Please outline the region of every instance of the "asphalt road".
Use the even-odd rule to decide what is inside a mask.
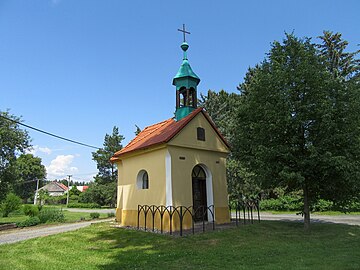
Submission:
[[[34,227],[19,229],[15,229],[7,231],[2,231],[0,234],[0,245],[4,244],[13,243],[33,238],[41,237],[60,233],[75,230],[89,226],[94,223],[114,221],[114,217],[110,219],[105,219],[89,221],[80,222],[67,224],[56,225],[42,226]]]
[[[333,216],[315,215],[311,215],[310,218],[312,223],[320,222],[321,223],[335,223],[351,225],[356,225],[360,226],[360,215],[339,215]],[[275,220],[284,221],[303,222],[303,218],[301,215],[291,214],[274,214],[263,212],[264,213],[260,213],[260,219],[263,220]],[[254,214],[254,218],[255,220],[258,216]],[[234,213],[232,217],[235,217]]]

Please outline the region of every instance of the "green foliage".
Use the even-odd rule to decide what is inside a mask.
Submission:
[[[22,153],[30,146],[30,139],[28,135],[27,131],[20,129],[19,125],[14,121],[21,122],[21,119],[15,116],[10,114],[8,111],[4,112],[0,111],[0,176],[0,202],[3,201],[10,189],[15,185],[17,180],[16,169],[15,163],[17,154]],[[7,120],[6,118],[13,120],[13,121]]]
[[[90,213],[90,217],[93,219],[98,219],[100,217],[100,213],[95,212],[91,212],[93,213]]]
[[[55,208],[44,208],[40,211],[39,216],[39,218],[41,223],[54,222],[64,222],[65,219],[63,211]]]
[[[26,227],[35,226],[41,223],[41,222],[38,216],[30,216],[29,218],[24,221],[20,222],[18,222],[15,224],[19,227]]]
[[[260,209],[263,210],[284,211],[302,211],[303,207],[303,203],[301,199],[302,198],[297,198],[292,196],[286,195],[275,199],[269,199],[260,201]]]
[[[110,183],[104,184],[100,184],[96,183],[92,185],[84,192],[79,196],[79,201],[85,203],[94,203],[98,204],[102,206],[108,206],[113,207],[116,203],[117,182],[112,182]]]
[[[92,152],[93,159],[97,164],[98,173],[95,178],[95,182],[99,184],[104,184],[114,182],[116,182],[117,178],[117,170],[115,165],[110,162],[110,158],[114,155],[114,153],[122,149],[122,142],[125,137],[119,134],[119,129],[114,125],[113,130],[111,135],[107,134],[105,136],[103,145],[103,149],[100,149],[95,152]]]
[[[108,215],[107,216],[110,218],[111,217],[115,217],[115,213],[111,212],[106,214]]]
[[[27,204],[23,206],[23,210],[24,214],[31,217],[38,216],[39,214],[39,210],[38,206],[34,205],[31,205]]]
[[[3,217],[8,217],[9,214],[14,211],[19,209],[21,205],[21,198],[20,198],[13,193],[9,193],[6,197],[4,201],[1,206],[1,210],[3,214]]]
[[[69,194],[70,196],[74,195],[79,196],[81,193],[81,191],[77,189],[77,187],[76,186],[72,186],[72,187],[69,192],[71,192]]]
[[[349,199],[360,195],[360,128],[360,106],[359,85],[351,82],[346,82],[336,79],[327,68],[315,45],[311,43],[309,38],[300,39],[288,33],[282,43],[274,42],[266,60],[248,72],[243,83],[239,88],[241,92],[241,104],[238,108],[236,127],[237,134],[234,146],[234,155],[249,171],[253,172],[262,188],[287,187],[288,191],[303,189],[305,226],[309,224],[310,219],[309,212],[311,204],[319,198],[331,200],[340,205],[347,203]]]
[[[35,157],[31,154],[21,154],[16,160],[15,164],[17,179],[16,185],[14,185],[14,190],[16,194],[25,200],[33,196],[37,186],[37,182],[36,179],[39,179],[39,186],[42,186],[44,182],[43,181],[46,176],[46,171],[45,167],[42,163],[41,158]]]
[[[70,208],[100,208],[101,206],[99,204],[93,203],[69,203],[67,207]]]

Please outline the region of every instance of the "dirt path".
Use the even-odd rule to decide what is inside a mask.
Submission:
[[[105,222],[109,222],[114,220],[114,218],[109,219],[105,219],[89,221],[73,223],[68,224],[54,225],[35,227],[30,228],[16,229],[8,231],[5,231],[0,234],[0,245],[4,244],[13,243],[33,238],[39,237],[56,234],[64,232],[76,230],[82,228],[89,226],[94,223]]]

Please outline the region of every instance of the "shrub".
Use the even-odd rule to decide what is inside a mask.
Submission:
[[[311,210],[317,212],[321,212],[328,211],[332,210],[333,206],[333,202],[322,199],[319,199],[318,201],[314,203]]]
[[[39,212],[39,218],[41,223],[52,222],[63,222],[65,219],[63,212],[61,210],[52,208],[46,208]]]
[[[24,214],[31,217],[38,216],[39,214],[39,208],[35,205],[30,205],[28,204],[23,206],[23,210]]]
[[[115,217],[115,213],[111,212],[112,213],[108,213],[107,215],[110,219],[110,217]]]
[[[101,206],[95,203],[69,203],[67,207],[70,208],[100,208]]]
[[[9,193],[6,197],[4,202],[2,203],[1,208],[1,209],[3,213],[3,217],[8,217],[9,214],[14,211],[19,209],[21,205],[21,198],[17,196],[13,193]]]
[[[100,217],[100,213],[94,212],[92,213],[90,213],[90,217],[93,219],[96,219]]]
[[[33,226],[37,225],[41,223],[39,217],[35,216],[31,217],[30,216],[27,220],[20,222],[17,223],[17,226],[20,227],[26,227]]]
[[[303,207],[303,202],[302,204],[301,198],[299,198],[292,196],[285,195],[276,199],[272,199],[262,200],[260,203],[260,209],[264,210],[283,211],[301,211]]]

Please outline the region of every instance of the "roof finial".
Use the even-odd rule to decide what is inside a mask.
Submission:
[[[184,38],[183,42],[186,43],[186,36],[184,35],[189,34],[191,33],[185,30],[185,24],[183,24],[183,29],[178,29],[178,31],[183,32],[183,40]]]

